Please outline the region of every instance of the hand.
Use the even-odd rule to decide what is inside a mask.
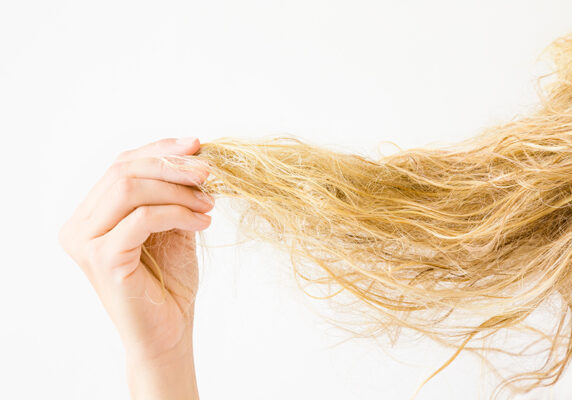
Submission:
[[[174,139],[165,139],[136,149],[121,153],[60,230],[59,242],[86,274],[118,330],[126,350],[130,370],[136,371],[138,365],[145,369],[147,375],[159,364],[165,366],[173,360],[192,359],[192,321],[198,277],[194,232],[210,226],[210,216],[203,214],[213,209],[214,199],[201,194],[194,186],[204,181],[208,175],[208,165],[197,162],[197,167],[183,172],[166,164],[157,157],[161,155],[190,155],[196,152],[200,145],[197,139],[178,142]],[[161,269],[166,290],[164,299],[161,283],[150,270],[149,260],[142,251],[143,243]]]

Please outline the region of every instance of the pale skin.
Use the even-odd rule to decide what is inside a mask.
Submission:
[[[195,252],[195,232],[206,229],[212,220],[206,213],[214,207],[214,198],[202,196],[196,185],[205,180],[209,173],[207,164],[198,164],[189,171],[181,172],[155,157],[161,155],[192,155],[199,149],[200,144],[197,138],[164,139],[120,154],[62,227],[59,233],[59,243],[85,273],[119,332],[125,349],[127,378],[132,400],[174,399],[199,399],[194,365],[192,340],[194,307],[198,281],[197,260]],[[160,283],[143,262],[142,251],[143,243],[162,269],[167,291],[164,300]],[[150,234],[163,231],[163,247],[154,246]]]

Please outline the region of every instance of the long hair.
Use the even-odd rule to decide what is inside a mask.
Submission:
[[[572,305],[572,34],[555,39],[546,49],[554,63],[553,71],[537,79],[554,78],[539,87],[540,102],[533,111],[501,125],[488,128],[471,138],[447,147],[405,149],[377,160],[331,150],[289,136],[244,141],[230,136],[202,144],[198,153],[181,158],[207,161],[211,175],[199,188],[208,194],[239,199],[243,205],[241,223],[249,232],[288,251],[297,276],[309,283],[326,287],[332,296],[345,292],[370,311],[369,334],[397,334],[403,327],[457,349],[454,355],[439,371],[463,350],[482,353],[486,361],[497,350],[516,358],[527,355],[524,347],[520,351],[472,346],[510,327],[531,336],[530,346],[545,342],[541,365],[503,378],[493,396],[508,388],[521,393],[557,382],[572,356],[572,325],[569,318]],[[530,314],[549,302],[554,322],[543,330],[528,323]]]

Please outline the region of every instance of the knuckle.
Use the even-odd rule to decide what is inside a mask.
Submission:
[[[116,162],[120,162],[129,159],[132,153],[133,153],[132,150],[126,150],[121,152],[116,156],[115,161]]]
[[[132,195],[135,190],[136,185],[136,181],[132,179],[125,177],[121,177],[115,182],[114,186],[117,194],[122,200],[128,198]]]
[[[97,249],[93,245],[93,241],[85,241],[79,240],[72,235],[70,235],[66,229],[60,231],[59,236],[60,243],[66,252],[83,271],[89,271],[92,267],[92,266],[97,264],[97,258],[98,254]]]
[[[100,242],[97,238],[86,243],[84,250],[84,255],[83,266],[84,270],[88,271],[97,270],[98,266],[102,265],[105,261],[105,249],[102,242]]]
[[[123,176],[125,171],[127,162],[123,161],[119,161],[114,163],[109,167],[107,172],[111,177],[112,178],[116,180]]]
[[[152,213],[150,207],[145,206],[141,206],[136,208],[133,212],[134,216],[134,218],[140,221],[144,220],[148,220],[152,217]]]

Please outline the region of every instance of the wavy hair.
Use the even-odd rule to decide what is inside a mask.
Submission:
[[[345,292],[355,301],[351,307],[368,309],[367,335],[387,334],[394,338],[405,328],[457,349],[452,357],[426,381],[448,365],[462,351],[471,350],[490,362],[494,353],[503,353],[515,358],[533,355],[542,363],[517,372],[501,380],[491,397],[497,397],[505,388],[519,393],[554,384],[561,376],[572,357],[572,325],[570,319],[572,303],[572,34],[557,38],[546,49],[555,65],[551,73],[538,77],[539,105],[526,115],[481,131],[478,135],[448,147],[407,149],[374,161],[363,156],[330,150],[290,136],[251,140],[226,137],[202,144],[198,153],[181,158],[207,161],[211,175],[199,188],[210,195],[239,199],[242,207],[241,226],[258,237],[289,251],[296,275],[306,282],[326,288],[329,298]],[[524,333],[530,340],[518,350],[473,345],[509,328]],[[548,305],[553,322],[536,328],[529,317],[543,305]],[[554,78],[542,85],[547,77]]]

